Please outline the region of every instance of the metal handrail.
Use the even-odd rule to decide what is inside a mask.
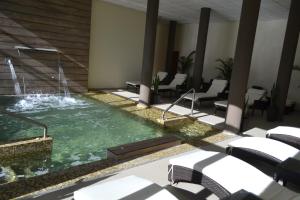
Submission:
[[[168,111],[174,106],[178,103],[186,96],[192,92],[193,92],[193,95],[191,109],[191,115],[193,115],[194,104],[195,98],[195,94],[196,92],[194,88],[191,89],[187,92],[184,94],[178,99],[173,103],[165,110],[164,111],[162,114],[161,118],[163,119],[161,120],[165,120],[165,115],[167,111]]]
[[[44,131],[43,136],[45,138],[47,137],[48,129],[47,125],[44,124],[35,120],[31,119],[15,113],[4,111],[6,110],[0,110],[0,113],[5,114],[10,116],[24,121],[38,126],[43,127]]]
[[[58,50],[53,48],[54,49],[48,48],[34,48],[23,46],[15,46],[14,48],[18,50],[27,50],[40,51],[49,52],[53,52],[62,53]]]

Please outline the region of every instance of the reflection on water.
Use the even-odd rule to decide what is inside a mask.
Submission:
[[[5,110],[12,112],[16,112],[29,118],[34,119],[48,126],[48,133],[53,139],[53,147],[51,155],[47,157],[43,157],[30,156],[23,160],[15,159],[8,161],[0,161],[1,171],[0,176],[1,182],[33,176],[53,171],[57,171],[78,165],[88,163],[106,158],[106,149],[111,147],[157,137],[164,135],[167,131],[159,126],[138,117],[134,117],[126,112],[108,105],[82,96],[66,97],[51,95],[37,95],[29,95],[23,98],[17,98],[11,97],[10,99],[0,100],[0,102],[5,102]],[[7,116],[0,116],[0,142],[40,136],[43,133],[41,128],[11,118]]]

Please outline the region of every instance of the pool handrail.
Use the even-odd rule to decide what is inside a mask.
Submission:
[[[196,90],[193,88],[192,87],[189,91],[184,94],[178,99],[173,103],[166,109],[163,112],[161,118],[164,122],[165,118],[165,116],[166,112],[170,110],[171,108],[177,104],[186,96],[191,93],[193,94],[191,109],[191,115],[193,115],[193,111],[194,107],[195,96]]]
[[[44,124],[38,121],[22,116],[22,115],[11,112],[8,112],[2,109],[1,108],[0,113],[11,116],[11,117],[22,120],[29,123],[42,127],[44,129],[43,138],[47,138],[48,130],[48,129],[47,125]]]

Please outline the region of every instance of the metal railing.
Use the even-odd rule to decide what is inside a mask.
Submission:
[[[191,108],[191,115],[193,115],[194,104],[195,100],[195,94],[196,92],[194,88],[191,89],[187,92],[184,94],[178,99],[173,103],[165,110],[164,111],[162,114],[161,119],[164,120],[165,120],[165,116],[166,112],[167,112],[174,106],[179,103],[182,99],[188,95],[188,94],[193,93],[192,103]]]
[[[0,112],[2,114],[10,116],[14,118],[19,119],[28,123],[29,123],[42,127],[44,131],[43,136],[43,138],[46,138],[48,133],[48,129],[47,125],[44,124],[35,120],[31,119],[15,113],[9,112],[6,111],[1,109]]]
[[[15,46],[14,48],[18,50],[27,50],[40,51],[49,52],[53,52],[62,53],[58,50],[53,48],[52,49],[50,48],[32,48],[24,46]]]

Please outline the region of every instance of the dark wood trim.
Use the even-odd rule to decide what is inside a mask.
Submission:
[[[18,28],[13,28],[2,26],[1,29],[1,31],[3,35],[7,35],[12,37],[16,35],[16,36],[35,37],[38,39],[45,39],[62,40],[74,42],[76,41],[87,44],[87,43],[91,42],[89,41],[89,37],[79,36],[72,36],[67,33],[59,32],[55,33],[46,31],[30,31],[30,29]]]
[[[0,12],[0,18],[10,20],[13,22],[16,21],[20,23],[21,24],[31,23],[45,25],[50,25],[56,27],[74,28],[88,31],[90,26],[86,24],[79,24],[68,22],[70,23],[66,23],[59,21],[51,19],[45,19],[42,21],[35,17],[34,16],[26,15],[18,14],[20,15],[14,14],[13,14],[8,17]]]
[[[75,8],[83,10],[90,11],[91,5],[91,0],[83,1],[85,0],[51,0],[51,4],[58,5],[62,6],[67,7]],[[46,3],[44,4],[49,4],[49,0],[38,0],[41,2]]]
[[[278,96],[276,104],[278,108],[278,119],[281,120],[283,119],[285,108],[291,77],[296,54],[299,37],[300,21],[300,0],[292,0],[287,25],[284,41],[281,58],[278,72],[276,85]]]
[[[88,23],[79,23],[72,21],[60,20],[50,17],[45,17],[36,15],[32,14],[20,13],[12,12],[14,11],[1,10],[0,15],[1,17],[10,19],[15,20],[20,20],[18,19],[25,20],[29,20],[33,22],[39,23],[43,23],[45,24],[50,23],[53,25],[69,26],[71,25],[74,27],[78,27],[87,28],[91,25]],[[44,19],[42,20],[38,20],[42,17]]]
[[[73,30],[74,27],[65,27],[61,26],[51,25],[51,29],[49,29],[49,24],[34,23],[25,21],[17,21],[20,23],[18,24],[10,19],[6,18],[1,18],[0,16],[0,22],[3,27],[13,28],[20,29],[24,29],[24,27],[25,27],[33,31],[41,31],[57,33],[58,32],[67,32],[65,33],[72,36],[76,36],[89,37],[90,32],[86,29],[81,29],[77,27],[76,30]]]
[[[67,6],[57,5],[50,2],[47,4],[45,4],[39,1],[35,0],[27,0],[23,1],[15,0],[2,0],[3,2],[10,3],[14,3],[14,5],[18,5],[26,7],[36,8],[40,10],[44,10],[48,11],[49,10],[49,6],[59,12],[67,14],[71,14],[75,16],[82,17],[87,17],[91,15],[90,11],[86,10],[83,10],[79,8],[73,8],[69,6],[71,5]]]
[[[22,50],[20,56],[14,46],[23,46],[35,48],[52,48],[60,50],[62,53],[60,57],[65,75],[68,81],[69,89],[74,92],[82,92],[87,91],[88,85],[88,76],[89,54],[91,16],[91,0],[29,0],[25,1],[11,0],[4,0],[0,2],[0,26],[1,24],[0,37],[0,94],[14,94],[13,85],[10,75],[9,67],[4,63],[4,59],[8,57],[12,59],[21,87],[23,86],[22,79],[24,76],[26,85],[27,91],[35,91],[39,90],[47,92],[58,92],[57,76],[58,72],[58,55],[55,53],[50,53]]]
[[[154,60],[155,48],[156,36],[158,17],[159,4],[159,0],[148,0],[147,7],[146,19],[145,32],[144,45],[143,60],[141,77],[140,96],[140,100],[139,98],[140,103],[147,105],[151,104],[150,103],[151,89],[153,68]]]
[[[55,14],[56,15],[50,13],[38,12],[33,12],[34,9],[30,9],[30,11],[28,11],[24,9],[21,8],[23,7],[13,8],[17,6],[13,6],[9,7],[1,5],[4,3],[1,3],[0,5],[0,9],[2,13],[10,15],[16,12],[19,14],[28,15],[36,17],[42,17],[46,19],[61,20],[59,21],[67,23],[69,22],[77,24],[90,24],[90,20],[89,22],[85,17],[84,19],[86,20],[82,20],[83,17],[79,17],[67,15],[61,16],[63,15]]]
[[[247,88],[248,80],[249,75],[254,44],[259,13],[261,2],[261,0],[243,0],[243,4],[242,9],[238,34],[237,42],[236,46],[232,76],[230,84],[230,89],[228,101],[228,106],[226,118],[226,129],[231,132],[239,133],[241,128],[244,108],[245,106],[245,96]]]
[[[193,73],[193,87],[197,90],[195,91],[200,91],[202,82],[202,75],[203,71],[206,48],[208,30],[209,26],[211,9],[209,8],[202,8],[201,11],[199,25],[197,43],[195,57],[195,61]]]
[[[177,22],[175,21],[171,21],[170,20],[169,25],[168,42],[166,56],[166,64],[165,68],[167,73],[168,71],[169,76],[173,76],[174,70],[172,68],[172,62],[174,47],[175,47],[176,35]]]

